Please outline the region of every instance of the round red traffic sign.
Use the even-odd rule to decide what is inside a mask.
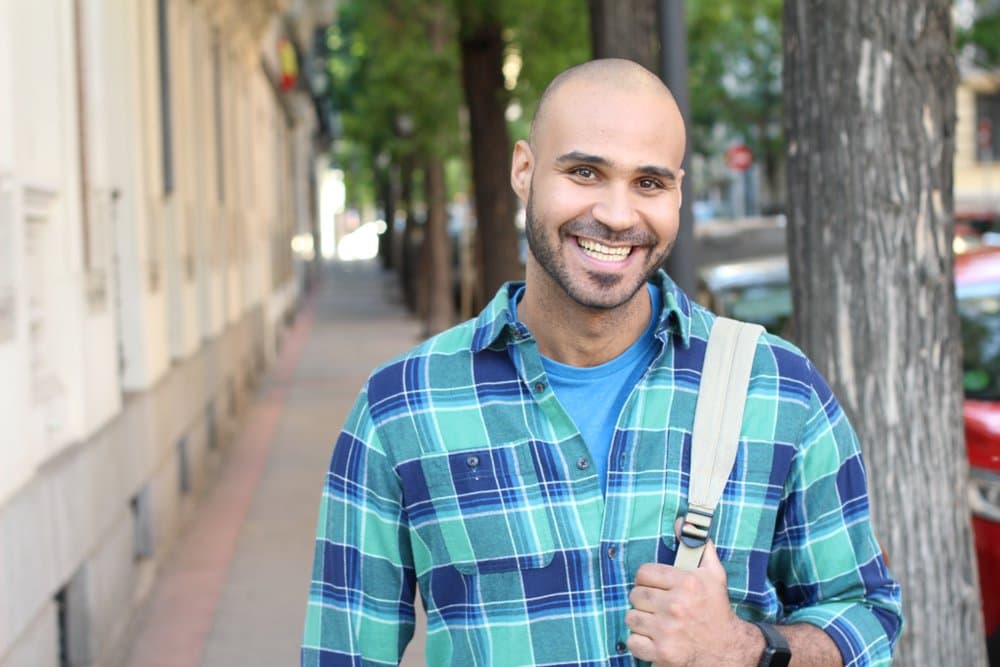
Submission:
[[[749,147],[744,144],[736,144],[727,149],[725,155],[726,164],[731,169],[742,172],[747,170],[751,165],[753,160],[753,156]]]

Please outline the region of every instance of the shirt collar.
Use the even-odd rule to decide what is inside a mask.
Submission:
[[[476,319],[472,347],[474,354],[489,348],[496,349],[504,349],[508,344],[529,338],[531,334],[524,325],[516,320],[508,305],[513,294],[524,285],[523,281],[512,281],[504,284]],[[678,338],[683,347],[689,347],[691,332],[691,311],[692,305],[689,298],[667,275],[664,271],[660,270],[650,280],[660,291],[663,301],[659,322],[656,327],[656,337],[665,343],[668,333]]]

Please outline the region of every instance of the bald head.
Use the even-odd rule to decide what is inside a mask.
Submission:
[[[559,102],[560,94],[568,89],[585,88],[595,95],[610,92],[625,92],[647,95],[653,100],[663,103],[665,112],[676,117],[681,138],[682,152],[685,139],[683,120],[671,92],[659,77],[635,62],[623,59],[609,58],[589,61],[565,70],[553,79],[542,94],[531,124],[529,141],[534,146],[539,135],[545,132],[546,125],[561,112]]]

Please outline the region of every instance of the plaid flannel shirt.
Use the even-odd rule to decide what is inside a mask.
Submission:
[[[686,509],[691,433],[706,342],[714,315],[693,303],[661,272],[655,277],[665,300],[656,334],[663,348],[629,397],[618,420],[610,452],[606,496],[602,492],[586,443],[549,388],[534,338],[509,312],[508,297],[519,284],[506,284],[480,316],[431,339],[372,373],[337,441],[323,491],[302,652],[302,665],[396,665],[414,630],[414,591],[418,585],[428,615],[427,665],[631,665],[624,619],[637,568],[644,562],[673,563],[675,551],[674,521]],[[731,605],[742,619],[814,624],[826,630],[840,648],[846,665],[887,665],[902,624],[899,587],[887,570],[870,524],[865,472],[856,436],[829,388],[802,353],[785,341],[765,334],[756,350],[737,458],[710,531],[727,574]]]

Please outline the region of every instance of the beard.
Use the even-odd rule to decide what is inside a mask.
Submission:
[[[533,194],[530,190],[526,210],[526,238],[531,255],[556,285],[579,306],[597,310],[612,310],[628,303],[657,271],[672,249],[673,241],[659,253],[654,252],[659,239],[651,232],[635,227],[622,231],[616,231],[594,219],[575,218],[559,226],[554,235],[546,235],[545,226],[534,215]],[[631,245],[634,252],[646,252],[646,262],[637,276],[631,277],[624,272],[588,270],[572,273],[561,255],[562,244],[573,242],[571,238],[577,236],[587,237],[611,245]]]

